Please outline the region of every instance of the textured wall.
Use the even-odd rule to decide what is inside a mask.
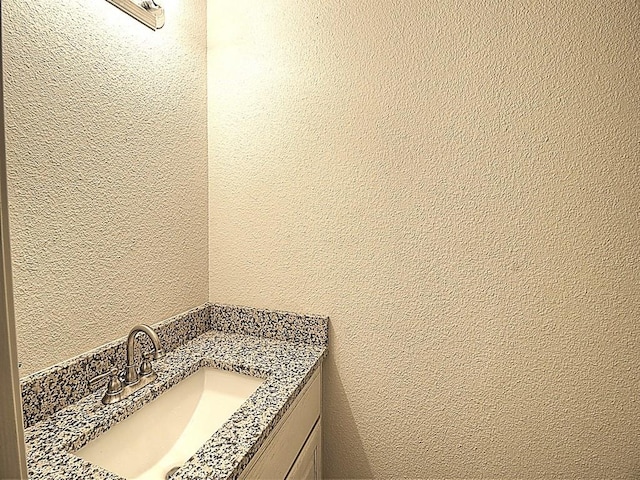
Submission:
[[[628,477],[640,477],[639,325],[640,315],[640,4],[634,0],[614,2],[343,0],[214,0],[209,3],[210,300],[221,302],[327,314],[332,318],[331,343],[325,378],[325,473],[330,477]]]
[[[23,375],[57,362],[124,335],[137,323],[158,321],[207,301],[207,275],[206,4],[204,0],[168,1],[166,27],[154,33],[105,1],[2,0],[9,197],[18,346]]]

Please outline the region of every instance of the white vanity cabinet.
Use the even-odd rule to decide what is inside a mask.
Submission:
[[[320,367],[273,431],[240,476],[241,480],[266,479],[280,479],[295,480],[302,479],[317,480],[322,478],[321,435],[321,415],[322,373]]]
[[[321,432],[321,426],[319,422],[312,431],[298,457],[287,476],[287,480],[317,480],[321,479],[322,467]]]

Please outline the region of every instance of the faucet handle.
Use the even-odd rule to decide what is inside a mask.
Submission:
[[[153,372],[152,368],[151,361],[154,357],[154,352],[148,352],[143,354],[143,359],[140,366],[139,371],[140,376],[147,376],[152,374]]]
[[[89,385],[92,385],[109,377],[109,382],[107,388],[106,395],[113,395],[121,392],[123,388],[122,383],[119,378],[119,373],[117,368],[113,367],[109,371],[98,375],[89,380]]]

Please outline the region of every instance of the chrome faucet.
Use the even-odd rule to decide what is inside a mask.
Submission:
[[[109,381],[106,392],[102,399],[102,403],[106,405],[120,401],[146,385],[152,382],[157,378],[157,374],[153,370],[151,364],[151,360],[156,360],[164,357],[165,352],[155,331],[147,325],[142,324],[134,327],[130,332],[127,339],[127,351],[126,349],[127,363],[124,372],[120,373],[116,367],[108,371],[89,380],[89,385],[109,377]],[[138,370],[134,364],[135,343],[136,335],[141,332],[145,333],[149,337],[153,344],[153,352],[143,353],[143,359]]]

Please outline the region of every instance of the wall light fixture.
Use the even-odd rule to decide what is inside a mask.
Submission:
[[[165,16],[164,9],[153,0],[144,0],[140,1],[128,0],[106,0],[110,3],[117,7],[142,23],[153,30],[159,29],[163,27],[165,22]]]

